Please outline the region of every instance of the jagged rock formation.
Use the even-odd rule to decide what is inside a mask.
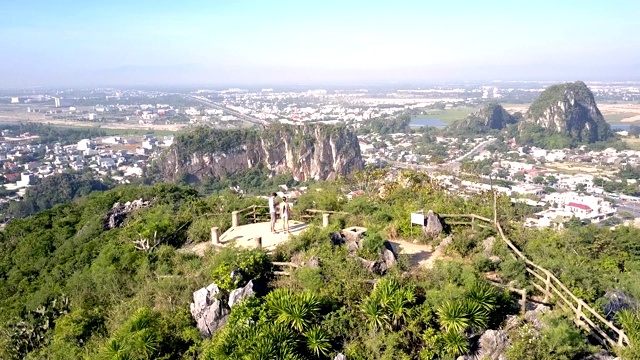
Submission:
[[[593,94],[583,81],[577,81],[573,83],[557,84],[545,89],[531,106],[525,115],[522,124],[534,124],[550,131],[564,134],[581,142],[592,142],[605,140],[611,136],[611,128],[605,121],[595,102]]]
[[[240,173],[256,167],[263,167],[273,174],[291,173],[296,180],[303,181],[311,179],[333,179],[340,175],[344,175],[363,167],[357,135],[346,127],[318,124],[301,126],[289,125],[274,125],[261,129],[217,130],[205,128],[198,128],[188,133],[177,136],[174,143],[154,166],[164,179],[175,180],[185,176],[192,181],[200,180],[204,177],[220,178],[227,175]]]
[[[190,304],[190,310],[192,315],[196,321],[198,330],[205,337],[211,337],[216,331],[227,323],[230,311],[224,302],[216,297],[221,293],[218,286],[211,283],[208,287],[199,289],[193,293],[193,298],[194,302]]]
[[[228,304],[230,308],[248,298],[253,297],[260,291],[259,286],[254,280],[250,280],[244,287],[238,288],[234,290],[229,293],[229,297]]]
[[[431,210],[429,210],[425,219],[426,224],[422,227],[424,235],[429,238],[433,238],[438,237],[443,230],[443,226],[438,216]]]
[[[143,199],[139,199],[123,204],[117,202],[113,205],[111,210],[107,213],[105,222],[104,226],[104,230],[108,230],[120,227],[130,212],[140,209],[148,207],[151,205],[151,201],[144,201]]]
[[[478,349],[475,354],[470,354],[458,357],[459,360],[507,360],[506,351],[510,344],[509,338],[506,332],[502,330],[487,330],[482,334],[478,340]]]
[[[468,116],[464,119],[456,121],[447,126],[447,130],[452,131],[463,131],[468,132],[472,131],[482,133],[491,130],[500,130],[504,128],[508,125],[517,122],[516,118],[510,114],[499,104],[492,103],[487,105]]]

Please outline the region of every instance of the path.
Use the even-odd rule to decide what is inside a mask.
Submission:
[[[427,269],[431,269],[435,266],[435,261],[441,259],[444,255],[444,248],[451,242],[443,239],[435,249],[430,245],[419,244],[397,240],[390,241],[396,253],[411,255],[411,265],[421,267]]]
[[[289,240],[289,234],[285,234],[280,231],[276,234],[270,232],[270,222],[260,222],[258,223],[243,225],[229,229],[220,236],[220,244],[217,246],[225,246],[233,244],[239,247],[251,249],[255,247],[254,237],[262,237],[262,246],[265,250],[270,251],[275,249],[277,245],[281,244]],[[192,246],[184,247],[182,251],[187,252],[191,252],[201,256],[209,249],[213,247],[211,241],[207,241],[196,244]],[[291,235],[300,235],[308,226],[308,224],[293,220],[289,221]],[[276,229],[282,229],[281,221],[276,224]]]

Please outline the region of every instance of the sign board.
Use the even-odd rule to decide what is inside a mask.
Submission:
[[[416,224],[422,226],[426,225],[425,224],[425,216],[423,212],[418,212],[414,213],[411,213],[411,218],[410,218],[412,226],[414,224]]]

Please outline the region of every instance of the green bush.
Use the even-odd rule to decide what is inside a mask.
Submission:
[[[245,285],[248,280],[255,279],[262,279],[266,278],[271,270],[271,261],[263,250],[259,249],[253,250],[240,250],[222,249],[218,255],[221,258],[214,260],[215,265],[211,274],[214,283],[222,289],[229,291]],[[239,270],[242,275],[242,281],[238,278],[234,279],[230,276],[233,270]]]

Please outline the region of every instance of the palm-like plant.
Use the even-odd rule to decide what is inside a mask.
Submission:
[[[314,326],[305,333],[307,349],[317,357],[328,356],[331,349],[330,340],[329,336],[326,331],[321,328],[317,326]]]
[[[479,330],[486,329],[488,325],[488,314],[486,310],[482,306],[482,305],[473,300],[466,299],[463,303],[464,308],[468,319],[468,326],[472,327]]]
[[[438,308],[437,313],[440,323],[444,329],[450,332],[460,332],[466,329],[469,325],[469,318],[466,307],[463,303],[446,301]]]
[[[376,330],[384,328],[388,324],[388,320],[389,320],[384,308],[377,299],[371,297],[364,302],[363,302],[361,306],[361,310],[365,316],[368,324],[372,330]]]
[[[395,327],[399,326],[403,321],[405,321],[410,312],[410,306],[415,300],[415,296],[412,289],[401,289],[396,292],[393,296],[391,300],[387,305],[388,310],[390,314],[391,319]]]
[[[302,332],[309,326],[311,322],[318,314],[321,308],[320,300],[313,294],[306,292],[297,294],[288,289],[276,289],[267,296],[266,301],[267,307],[276,318],[276,322],[288,325],[292,327],[297,331]]]
[[[485,282],[477,282],[467,294],[467,298],[477,303],[488,313],[492,312],[496,309],[498,301],[498,294],[493,287]]]
[[[458,332],[448,331],[443,335],[444,344],[444,348],[447,354],[454,356],[458,356],[464,354],[468,349],[468,342],[466,336]]]

